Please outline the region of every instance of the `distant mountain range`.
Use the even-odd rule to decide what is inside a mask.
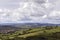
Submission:
[[[3,26],[15,27],[20,27],[27,26],[35,27],[40,26],[57,26],[55,25],[60,26],[60,24],[56,24],[46,23],[7,23],[5,24],[0,24],[0,27]],[[24,28],[25,28],[26,27],[24,27]]]
[[[55,25],[60,26],[60,24],[56,24],[44,23],[12,23],[10,24],[0,24],[0,33],[6,33],[12,31],[14,31],[22,29],[27,29],[25,28],[29,29],[30,28],[34,28],[44,26],[57,26]]]

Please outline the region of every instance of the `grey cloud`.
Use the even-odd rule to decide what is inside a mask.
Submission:
[[[60,3],[60,1],[59,0],[56,2],[56,1],[49,0],[49,2],[46,3],[46,0],[43,1],[43,0],[0,0],[0,7],[2,9],[2,8],[6,8],[2,10],[3,12],[0,12],[0,14],[1,16],[0,16],[0,22],[22,22],[23,21],[23,22],[42,22],[42,23],[58,23],[60,19],[60,9],[59,9],[59,3]],[[14,10],[10,10],[12,8],[13,9],[14,8]],[[7,11],[6,9],[8,9]],[[10,11],[8,11],[9,9]],[[48,7],[47,7],[48,6]],[[1,10],[0,11],[1,11]],[[4,10],[5,10],[5,11]],[[58,11],[59,10],[59,11]]]
[[[14,9],[19,7],[19,0],[0,0],[0,8],[3,8]]]

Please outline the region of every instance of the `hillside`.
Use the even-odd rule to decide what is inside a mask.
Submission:
[[[55,27],[53,26],[49,26],[51,27],[45,26],[47,27],[43,27],[31,28],[27,30],[22,29],[24,30],[18,30],[14,32],[10,32],[6,34],[0,33],[0,39],[3,40],[60,40],[60,27],[56,26]]]
[[[59,27],[60,24],[55,24],[43,23],[11,23],[13,24],[7,23],[9,24],[0,24],[0,33],[7,33],[11,31],[15,32],[17,30],[23,30],[33,28],[43,27],[48,26],[54,26],[58,25]]]

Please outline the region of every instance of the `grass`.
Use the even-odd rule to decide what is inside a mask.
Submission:
[[[45,33],[46,34],[50,34],[58,32],[60,32],[60,28],[53,29],[47,30],[45,28],[45,30],[38,28],[34,28],[36,29],[33,29],[25,32],[30,32],[27,34],[17,36],[20,37],[25,38],[33,36],[41,35]]]
[[[15,39],[22,40],[28,40],[29,37],[31,39],[29,40],[33,40],[37,39],[38,40],[43,38],[44,39],[48,38],[46,39],[49,40],[60,40],[60,35],[59,37],[60,33],[60,27],[54,27],[50,28],[42,27],[43,28],[39,27],[41,28],[35,28],[27,30],[21,30],[14,32],[16,33],[10,34],[6,34],[8,35],[3,34],[1,35],[0,33],[0,38],[8,40],[7,39],[7,38],[11,40],[14,40],[12,39],[17,40]],[[56,36],[57,36],[57,37],[56,38]],[[21,39],[22,38],[24,39]]]

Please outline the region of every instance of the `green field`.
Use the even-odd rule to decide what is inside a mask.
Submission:
[[[27,30],[20,30],[13,32],[15,33],[12,32],[4,34],[5,33],[0,33],[0,40],[60,40],[60,27],[56,26],[52,27],[54,26],[51,26],[47,27],[41,27],[35,28],[31,28]]]

